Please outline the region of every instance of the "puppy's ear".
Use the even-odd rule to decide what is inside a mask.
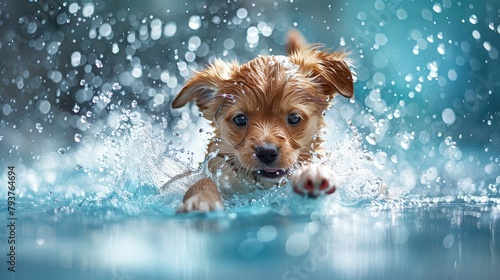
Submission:
[[[179,108],[194,100],[202,113],[203,112],[204,117],[212,121],[216,112],[220,105],[221,99],[216,95],[220,92],[220,88],[223,82],[229,80],[234,67],[238,65],[234,64],[229,64],[221,60],[217,60],[204,70],[195,74],[184,86],[180,92],[173,101],[172,106],[174,108]]]
[[[286,50],[288,55],[294,54],[307,45],[307,41],[299,31],[295,29],[292,29],[288,31],[287,35]]]
[[[353,80],[353,75],[350,69],[348,59],[346,53],[328,53],[321,51],[317,51],[316,54],[318,58],[318,63],[314,72],[317,76],[323,89],[324,89],[323,93],[332,96],[337,92],[347,98],[352,98],[354,89]]]
[[[353,97],[353,75],[349,67],[348,54],[343,52],[330,53],[320,50],[321,45],[308,45],[306,41],[300,32],[296,30],[290,30],[288,34],[287,51],[292,61],[299,66],[300,71],[321,85],[322,93],[329,96],[339,93],[348,98]]]

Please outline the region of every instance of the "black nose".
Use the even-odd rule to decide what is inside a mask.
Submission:
[[[263,144],[265,145],[257,146],[256,149],[255,154],[259,161],[263,163],[268,165],[274,162],[278,156],[278,149],[276,146],[268,144]]]

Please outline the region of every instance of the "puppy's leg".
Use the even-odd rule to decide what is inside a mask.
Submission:
[[[330,194],[335,193],[337,185],[333,172],[328,168],[322,165],[318,164],[308,164],[303,166],[299,169],[294,172],[291,177],[291,181],[294,192],[304,196],[315,198],[321,195]]]
[[[177,211],[178,213],[196,211],[208,212],[210,211],[219,210],[223,208],[222,201],[217,187],[213,181],[209,178],[205,178],[198,181],[188,189],[183,198],[183,203],[178,207]]]

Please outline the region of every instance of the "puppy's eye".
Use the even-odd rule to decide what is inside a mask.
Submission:
[[[246,125],[248,121],[247,122],[247,117],[245,115],[241,114],[242,115],[237,115],[237,116],[233,118],[233,122],[234,121],[236,125],[240,126],[244,126]]]
[[[289,115],[288,116],[288,123],[294,125],[298,123],[301,119],[301,117],[297,114],[293,113]]]

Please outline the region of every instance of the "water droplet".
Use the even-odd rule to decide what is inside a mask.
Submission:
[[[493,31],[495,30],[494,22],[490,21],[488,25],[489,29]]]
[[[72,110],[74,113],[78,113],[80,110],[80,109],[79,105],[75,103],[75,104]]]
[[[56,41],[51,43],[47,46],[47,51],[49,55],[54,55],[58,52],[60,44],[61,43]]]
[[[110,24],[109,23],[105,23],[101,25],[99,29],[99,34],[103,37],[107,37],[111,35],[112,33],[112,28]]]
[[[81,141],[82,137],[82,135],[77,133],[74,135],[74,141],[78,143]]]
[[[478,20],[477,16],[474,14],[473,14],[469,17],[469,21],[473,24],[477,24]]]
[[[166,24],[164,28],[163,33],[166,37],[170,37],[174,36],[177,30],[177,26],[175,22],[170,22]]]
[[[113,90],[120,90],[122,88],[120,84],[116,82],[116,83],[113,84],[112,87]]]
[[[435,3],[433,7],[433,9],[436,13],[440,13],[442,12],[442,8],[440,4],[439,3]]]
[[[393,163],[397,163],[398,161],[397,156],[396,155],[392,155],[391,158],[391,160]]]
[[[481,38],[481,35],[479,31],[477,30],[473,30],[472,34],[475,39],[478,40]]]
[[[189,18],[188,26],[193,30],[198,30],[201,26],[202,23],[201,20],[200,16],[196,15],[194,15]]]
[[[34,34],[37,30],[38,27],[36,22],[30,22],[28,25],[26,30],[28,34]]]
[[[87,3],[83,6],[82,11],[82,15],[85,17],[91,17],[94,12],[94,4],[92,3]]]
[[[57,152],[61,155],[65,155],[67,151],[65,148],[59,148]]]
[[[95,66],[98,68],[102,68],[103,66],[103,64],[101,60],[97,59],[95,61]]]
[[[237,14],[238,18],[243,19],[247,17],[248,15],[248,13],[246,9],[244,8],[240,8],[239,10],[238,8]]]
[[[442,112],[442,119],[444,123],[448,125],[452,125],[455,123],[456,119],[456,117],[454,111],[450,108],[445,108]]]
[[[371,133],[365,137],[366,141],[371,145],[376,145],[376,139],[374,134],[372,133]]]
[[[69,13],[74,14],[77,12],[80,7],[79,6],[77,3],[73,3],[71,4],[70,4],[68,9]]]
[[[447,136],[444,141],[446,145],[449,145],[447,146],[451,145],[452,141],[452,137],[451,136]]]
[[[409,139],[402,139],[400,143],[401,147],[406,150],[408,150],[410,147],[410,143]]]
[[[386,35],[382,33],[380,33],[375,35],[375,41],[377,45],[382,46],[386,45],[388,41],[388,39]]]
[[[118,44],[116,43],[115,42],[112,46],[112,52],[115,54],[117,54],[119,51],[120,50]]]
[[[71,54],[71,65],[74,67],[78,67],[80,65],[82,57],[81,53],[77,51],[76,51]]]

